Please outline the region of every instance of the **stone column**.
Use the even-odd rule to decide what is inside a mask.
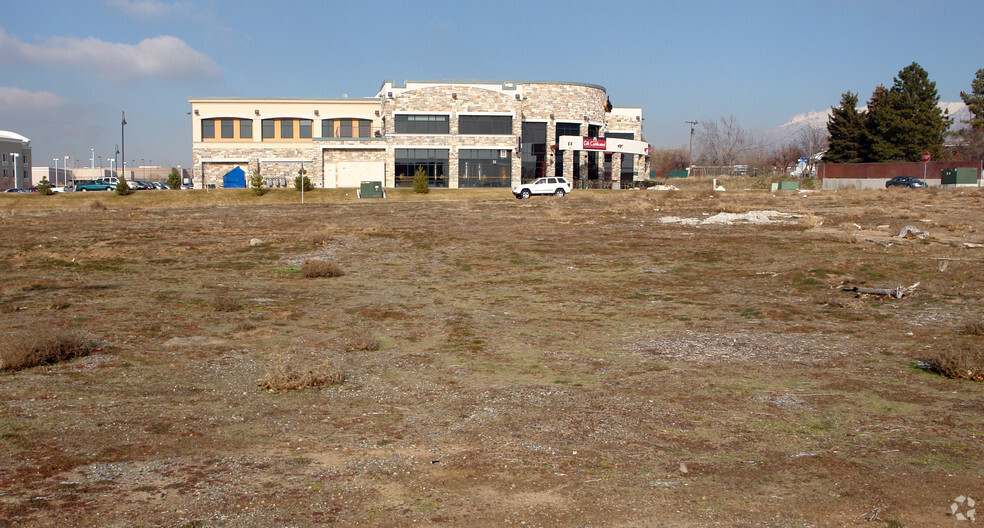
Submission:
[[[573,170],[573,163],[574,157],[577,153],[577,151],[568,150],[559,151],[562,153],[563,167],[563,176],[569,181],[573,182],[574,177]],[[552,175],[553,173],[549,174]]]
[[[612,153],[611,171],[612,173],[611,177],[612,179],[612,189],[620,189],[621,181],[621,153]]]

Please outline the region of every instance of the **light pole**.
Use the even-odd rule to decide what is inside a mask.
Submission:
[[[694,132],[694,128],[697,123],[696,121],[686,121],[685,123],[690,124],[690,138],[689,155],[688,166],[693,166],[692,150],[693,136]]]
[[[64,180],[63,184],[67,186],[68,185],[67,180],[68,173],[67,171],[67,167],[69,160],[69,156],[64,156],[64,163],[65,173]]]
[[[125,180],[125,142],[125,127],[127,123],[125,119],[125,111],[122,111],[121,134],[121,146],[122,144],[121,158],[123,166],[123,171],[121,175],[121,179]]]
[[[94,152],[94,148],[91,148],[91,155],[90,159],[91,167],[90,177],[94,179],[95,179],[94,165],[95,157]]]
[[[57,166],[59,159],[57,158],[53,158],[54,164],[54,181],[53,185],[57,186],[58,175],[57,170]],[[48,184],[51,184],[50,180]]]

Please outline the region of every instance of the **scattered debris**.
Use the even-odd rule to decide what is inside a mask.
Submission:
[[[672,216],[667,216],[659,218],[659,222],[665,224],[679,224],[688,226],[705,225],[733,225],[737,223],[748,223],[758,225],[787,223],[786,219],[795,216],[787,213],[781,213],[777,211],[765,210],[763,211],[751,211],[747,213],[720,213],[713,215],[701,214],[708,217],[703,219],[695,218],[683,218]]]
[[[250,239],[249,244],[251,246],[258,246],[263,244],[262,240],[261,240],[257,238],[254,238]]]
[[[872,239],[866,239],[867,242],[869,242],[881,245],[885,247],[890,247],[894,245],[894,243],[892,242],[881,241]]]
[[[963,245],[967,248],[980,248],[984,247],[984,244],[976,243],[964,242]]]
[[[920,285],[919,281],[908,287],[900,286],[893,288],[872,288],[856,286],[844,287],[843,286],[842,291],[854,291],[861,295],[877,295],[886,296],[897,299],[910,294]]]
[[[685,462],[680,462],[679,467],[679,469],[680,473],[685,474],[689,473],[689,470]]]
[[[900,232],[897,238],[925,238],[929,236],[928,232],[911,225],[906,225]]]

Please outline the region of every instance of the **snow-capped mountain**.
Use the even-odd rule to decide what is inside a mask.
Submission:
[[[792,141],[805,129],[813,128],[825,130],[833,109],[819,110],[813,110],[795,115],[786,122],[774,128],[756,131],[752,131],[752,136],[756,139],[756,143],[766,146],[777,145]],[[939,102],[939,107],[948,112],[949,117],[953,118],[952,130],[958,130],[966,127],[964,121],[970,119],[971,115],[969,110],[963,102]],[[858,107],[858,111],[866,111],[867,107]]]

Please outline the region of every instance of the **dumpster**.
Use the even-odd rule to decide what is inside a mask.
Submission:
[[[799,189],[799,181],[780,181],[779,184],[779,190],[790,190],[795,191]]]
[[[385,193],[382,187],[382,182],[376,181],[361,181],[358,195],[360,198],[385,198]]]

